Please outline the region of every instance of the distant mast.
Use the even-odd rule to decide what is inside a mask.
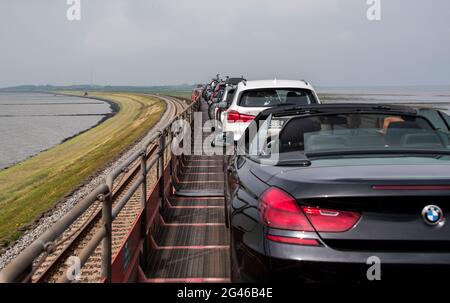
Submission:
[[[89,86],[88,91],[87,91],[85,91],[84,96],[88,96],[88,92],[90,90],[92,91],[93,89],[94,77],[93,73],[93,69],[91,67],[90,74],[90,82]]]
[[[92,89],[94,81],[94,75],[93,70],[91,67],[90,76],[90,88]]]

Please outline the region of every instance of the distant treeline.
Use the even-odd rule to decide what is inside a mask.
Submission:
[[[162,86],[118,86],[78,85],[63,86],[45,85],[26,85],[16,86],[12,87],[0,88],[0,92],[38,92],[59,91],[64,90],[87,91],[118,92],[157,92],[188,91],[192,90],[196,86],[194,85],[182,84],[184,85]]]

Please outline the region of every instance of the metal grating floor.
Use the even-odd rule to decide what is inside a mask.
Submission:
[[[223,167],[221,166],[214,166],[206,165],[204,166],[186,166],[184,169],[184,174],[189,178],[195,178],[195,174],[203,173],[218,174],[223,174]]]
[[[224,223],[224,212],[223,208],[176,208],[174,209],[167,209],[163,211],[162,217],[166,223],[180,223],[184,224],[189,223]]]
[[[206,206],[223,206],[224,201],[223,198],[189,198],[173,197],[170,202],[172,206],[178,207],[189,206],[199,206],[197,207]]]
[[[188,158],[192,161],[200,161],[198,160],[205,161],[205,160],[212,161],[216,161],[221,162],[223,160],[221,156],[217,156],[217,155],[205,157],[206,156],[195,155],[193,155]]]
[[[188,226],[183,228],[173,227],[162,227],[155,233],[155,241],[158,246],[218,246],[227,245],[228,241],[228,232],[225,226]]]
[[[148,257],[148,267],[144,270],[149,282],[228,282],[230,277],[229,252],[229,235],[224,223],[223,197],[207,197],[207,192],[215,191],[222,196],[224,178],[222,156],[205,156],[196,155],[187,157],[182,175],[178,178],[180,182],[178,186],[181,191],[192,191],[196,195],[192,197],[183,197],[175,195],[169,198],[170,204],[161,213],[161,223],[153,234],[154,246]],[[194,139],[197,143],[210,134],[200,133],[200,137]],[[205,113],[206,104],[202,103],[202,107],[205,122]]]
[[[196,174],[189,174],[181,176],[179,179],[180,182],[224,182],[224,179],[223,174],[211,173],[198,173]]]
[[[229,268],[229,259],[228,250],[218,249],[210,249],[192,250],[181,249],[177,250],[157,250],[151,252],[149,258],[152,262],[147,271],[147,277],[152,278],[161,278],[169,280],[183,278],[187,280],[190,278],[217,278],[228,279],[230,275]]]
[[[178,185],[180,190],[195,190],[202,191],[215,190],[219,190],[223,191],[223,181],[219,182],[199,182],[179,183]]]

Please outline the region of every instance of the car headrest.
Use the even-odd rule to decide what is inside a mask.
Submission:
[[[306,95],[304,96],[303,96],[291,91],[292,92],[288,92],[286,96],[286,103],[299,104],[308,104],[308,99]]]
[[[296,97],[298,97],[297,93],[295,92],[290,91],[290,92],[287,93],[287,98]]]
[[[323,122],[324,124],[337,125],[347,125],[347,118],[340,116],[327,116],[323,117]]]
[[[300,149],[300,150],[304,148],[304,134],[307,133],[316,132],[321,130],[321,126],[319,122],[309,118],[298,118],[290,121],[281,131],[279,135],[280,147],[283,151],[291,149]]]
[[[419,133],[424,130],[416,123],[414,122],[393,122],[391,123],[390,123],[388,128],[386,132],[386,143],[390,145],[400,145],[401,143],[401,139],[404,135],[409,134]]]

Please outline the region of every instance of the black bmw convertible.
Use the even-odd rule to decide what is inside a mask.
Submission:
[[[235,154],[229,158],[226,199],[227,219],[231,234],[232,281],[355,281],[435,278],[450,274],[450,222],[446,222],[446,215],[450,210],[450,117],[439,110],[374,104],[330,104],[295,107],[287,106],[266,110],[257,117],[238,144]]]

